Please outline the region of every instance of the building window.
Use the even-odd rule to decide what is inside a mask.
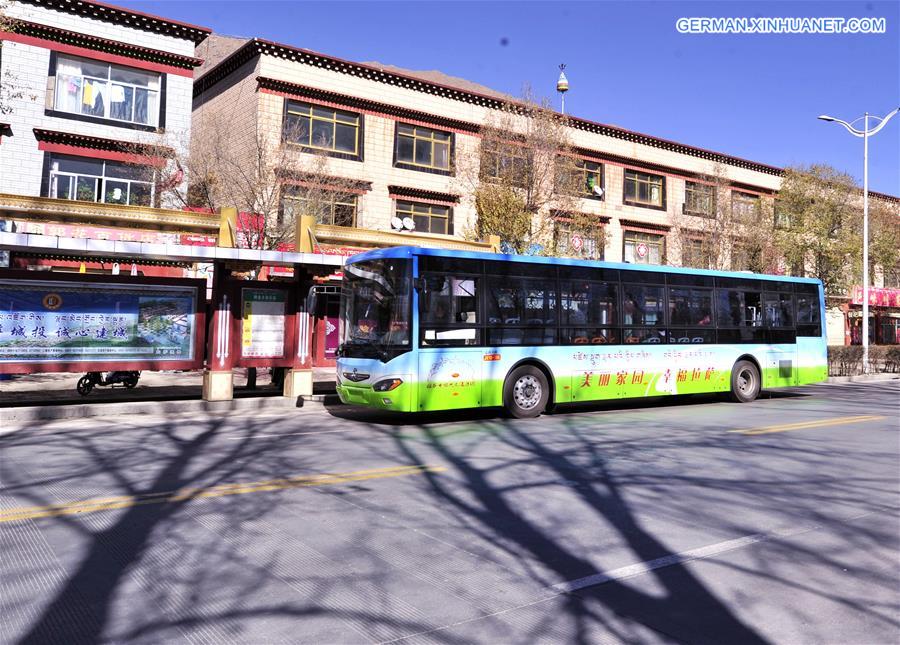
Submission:
[[[480,173],[482,180],[489,182],[504,182],[512,186],[523,188],[530,184],[532,173],[532,154],[526,147],[510,143],[502,146],[495,142],[482,144],[486,147],[482,151]]]
[[[624,235],[624,262],[639,264],[662,264],[665,256],[665,236],[662,235],[625,230]]]
[[[449,173],[451,165],[451,153],[452,133],[401,123],[397,123],[396,128],[395,157],[397,167],[426,170]]]
[[[660,175],[655,175],[626,169],[624,175],[624,203],[626,204],[661,209],[665,209],[665,178]]]
[[[402,219],[409,217],[415,222],[415,230],[428,233],[443,234],[452,234],[451,209],[446,206],[406,201],[396,201],[396,217]]]
[[[790,213],[786,211],[782,200],[776,199],[774,201],[774,225],[776,229],[785,230],[790,229],[792,225],[792,219]]]
[[[356,226],[357,212],[357,195],[336,191],[323,190],[318,188],[294,187],[286,187],[282,197],[281,219],[290,221],[304,215],[314,216],[318,224],[352,227]]]
[[[50,157],[48,184],[48,196],[52,198],[137,206],[151,206],[154,200],[154,173],[146,167],[83,157],[64,155],[54,155]]]
[[[709,243],[700,238],[689,238],[682,241],[682,266],[686,267],[706,269],[711,268],[711,251]]]
[[[579,182],[584,196],[598,199],[602,199],[602,187],[603,183],[602,172],[602,166],[600,163],[584,160],[578,160],[575,165],[580,169],[583,180]]]
[[[685,200],[682,211],[686,214],[707,217],[715,217],[715,208],[716,204],[715,193],[715,186],[689,181],[685,183]]]
[[[761,267],[762,250],[758,245],[741,242],[734,242],[731,251],[731,269],[734,271],[758,271]]]
[[[752,222],[757,220],[760,204],[760,199],[758,195],[734,191],[732,191],[732,216],[737,220],[745,222]]]
[[[556,254],[563,257],[572,257],[596,260],[602,260],[604,256],[604,250],[600,241],[602,234],[591,235],[565,222],[557,221],[554,227],[554,239]]]
[[[360,153],[361,116],[356,113],[338,110],[300,102],[287,100],[284,122],[284,138],[289,142],[313,149],[345,154],[358,157]]]
[[[155,126],[159,123],[161,74],[103,62],[66,56],[57,56],[55,74],[55,110],[63,112],[150,126]]]
[[[573,159],[560,156],[557,160],[557,190],[584,198],[602,199],[603,195],[603,167],[601,163],[580,159]]]

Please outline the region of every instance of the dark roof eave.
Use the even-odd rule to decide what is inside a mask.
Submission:
[[[200,26],[110,4],[97,0],[18,0],[26,3],[46,6],[50,8],[82,16],[91,17],[116,24],[122,24],[147,31],[161,31],[167,35],[191,41],[196,45],[202,42],[213,31],[209,28]]]
[[[10,30],[16,34],[35,37],[74,46],[105,51],[122,56],[160,63],[189,70],[202,65],[203,59],[140,46],[124,42],[107,39],[88,34],[74,32],[56,27],[22,20],[13,19]]]
[[[278,49],[294,55],[288,57],[295,61],[297,55],[320,59],[327,64],[359,70],[365,78],[374,73],[386,78],[394,78],[402,80],[412,87],[419,86],[447,92],[449,98],[497,108],[509,103],[524,107],[524,103],[505,101],[491,96],[427,81],[397,72],[391,72],[306,49],[257,38],[253,38],[194,81],[194,96],[196,97],[225,78],[230,73],[224,66],[231,63],[234,68],[256,56],[269,53],[266,49]],[[611,125],[604,124],[576,117],[566,116],[572,123],[580,125],[580,129],[612,137],[722,163],[732,166],[775,176],[784,176],[783,168],[677,142]],[[869,192],[890,201],[900,201],[900,197]],[[226,73],[216,72],[221,68]]]
[[[42,142],[63,144],[92,149],[113,151],[129,153],[140,156],[157,157],[165,158],[174,156],[175,151],[168,146],[143,143],[137,143],[87,135],[36,128],[32,128],[36,140]]]

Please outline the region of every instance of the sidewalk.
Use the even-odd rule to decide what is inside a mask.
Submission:
[[[829,376],[827,382],[830,383],[840,383],[875,382],[880,382],[900,379],[900,373],[880,372],[866,375],[861,374],[848,376]]]
[[[12,380],[0,381],[0,418],[5,422],[125,414],[193,412],[202,410],[219,411],[285,406],[293,407],[303,404],[282,398],[282,389],[271,385],[268,370],[258,369],[256,389],[246,388],[246,369],[235,369],[234,401],[208,402],[202,401],[202,372],[143,372],[137,386],[131,390],[118,386],[96,387],[86,398],[79,395],[74,387],[82,373],[57,373],[13,376]],[[335,393],[334,368],[314,368],[314,401]]]

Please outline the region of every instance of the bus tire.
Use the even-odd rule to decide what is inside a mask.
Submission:
[[[546,408],[550,393],[548,380],[544,373],[534,365],[524,365],[515,369],[507,376],[504,386],[503,395],[504,407],[511,416],[517,418],[533,418],[539,416]]]
[[[731,372],[731,399],[736,402],[743,403],[751,402],[757,398],[761,389],[761,379],[759,371],[755,364],[749,361],[742,360],[735,363]]]

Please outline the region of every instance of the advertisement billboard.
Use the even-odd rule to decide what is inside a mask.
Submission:
[[[202,330],[202,315],[198,315],[198,298],[201,294],[196,281],[183,285],[61,280],[0,279],[0,369],[13,372],[7,367],[40,364],[40,371],[64,371],[63,367],[71,363],[88,363],[83,369],[100,369],[92,364],[128,363],[132,369],[166,369],[162,363],[199,363],[203,353],[197,345],[198,332]]]

